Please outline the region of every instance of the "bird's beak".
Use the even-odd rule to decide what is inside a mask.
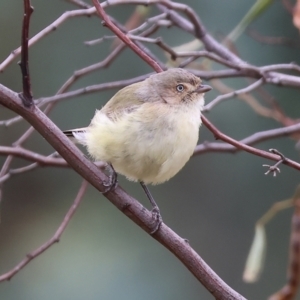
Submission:
[[[200,93],[204,93],[209,91],[212,90],[212,89],[213,88],[208,85],[202,85],[198,86],[196,90],[195,91],[195,92]]]

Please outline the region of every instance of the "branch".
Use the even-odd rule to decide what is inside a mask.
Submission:
[[[129,47],[158,72],[162,71],[162,67],[138,45],[132,41],[126,33],[106,15],[103,7],[113,5],[130,3],[147,5],[156,4],[165,11],[165,16],[181,28],[188,30],[198,38],[202,40],[206,48],[212,52],[204,51],[200,54],[218,62],[233,69],[207,72],[192,70],[203,78],[215,78],[239,76],[252,77],[258,79],[255,83],[237,92],[242,93],[249,92],[264,82],[273,84],[300,87],[300,77],[272,72],[281,69],[287,69],[293,71],[299,71],[299,67],[295,65],[274,65],[262,67],[257,67],[247,64],[216,41],[209,35],[194,11],[186,5],[163,0],[125,1],[108,1],[101,6],[98,1],[93,0],[99,14],[104,21],[104,25],[108,27]],[[72,168],[102,193],[105,189],[103,183],[108,178],[95,165],[85,158],[82,154],[36,106],[24,107],[15,93],[0,85],[0,103],[19,114],[33,126],[56,149]],[[161,229],[153,237],[178,257],[203,285],[218,299],[244,299],[222,281],[187,243],[164,224],[162,224]],[[149,233],[152,227],[152,215],[140,203],[123,191],[120,186],[104,195],[119,209],[139,226]],[[276,161],[280,160],[280,156],[251,147],[241,141],[237,141],[222,133],[203,116],[202,121],[216,137],[232,145],[225,145],[234,149],[238,149]],[[0,147],[0,152],[11,151],[0,173],[6,175],[0,176],[0,182],[12,174],[9,170],[13,155],[32,160],[32,152],[19,146],[33,131],[32,127],[15,143],[14,147]],[[112,87],[111,82],[100,85],[94,86],[53,97],[44,99],[37,103],[41,105],[54,102],[84,93]],[[54,29],[68,18],[75,16],[95,14],[95,7],[82,10],[67,12],[37,35],[41,38]],[[55,236],[40,248],[32,253],[22,262],[11,271],[24,267],[33,257],[36,253],[40,254],[49,246],[57,241]],[[80,76],[87,74],[86,70],[78,70],[62,87],[59,92],[65,91]],[[179,55],[160,40],[155,40],[159,45],[174,57]],[[35,159],[36,164],[51,163],[45,156],[38,155]],[[300,164],[285,158],[283,163],[299,170]],[[32,169],[33,164],[14,170],[16,174]],[[127,85],[130,80],[115,82],[115,86]],[[69,0],[77,5],[86,5],[81,0]],[[285,134],[282,129],[278,129],[276,135]],[[175,10],[187,16],[188,20],[179,15]],[[15,273],[11,277],[8,272],[3,280],[10,279]],[[190,59],[194,60],[196,56],[190,53]],[[95,68],[96,64],[89,67],[89,71]],[[8,64],[0,65],[0,71]],[[139,40],[148,41],[140,37],[134,37]],[[263,133],[256,140],[263,139]],[[111,60],[107,59],[111,62],[115,56],[111,54]],[[46,112],[50,110],[51,106],[47,106]],[[11,59],[15,58],[15,52]],[[187,57],[187,53],[181,55]]]
[[[198,73],[203,79],[224,78],[241,76],[259,79],[262,77],[261,72],[263,72],[259,68],[249,65],[227,49],[221,44],[216,41],[207,31],[203,25],[190,7],[186,5],[162,0],[144,0],[140,1],[132,0],[115,1],[111,0],[102,3],[103,7],[124,4],[140,4],[142,5],[157,4],[158,8],[163,11],[174,24],[185,31],[201,39],[206,49],[211,52],[212,56],[214,53],[233,67],[235,65],[236,70],[227,70],[207,72],[198,71]],[[65,12],[56,20],[29,40],[29,47],[51,32],[52,32],[65,21],[72,17],[85,16],[90,16],[96,13],[95,6],[87,9],[82,9]],[[275,72],[267,72],[267,76],[265,76],[266,83],[282,86],[300,87],[300,77]],[[11,53],[0,65],[0,72],[3,72],[4,70],[20,53],[21,48],[18,48]],[[190,18],[191,22],[178,14],[175,10],[178,10],[185,14]],[[289,67],[286,69],[295,69],[295,67]],[[196,35],[197,31],[199,36]]]
[[[242,144],[251,145],[264,141],[274,138],[285,136],[288,136],[294,133],[300,132],[300,123],[299,123],[285,127],[268,130],[254,133],[254,134],[238,142]],[[208,152],[229,152],[234,153],[243,150],[243,149],[235,146],[230,143],[230,144],[214,142],[205,142],[202,144],[198,144],[194,152],[194,155],[197,155]]]
[[[28,107],[32,105],[33,103],[33,99],[31,89],[28,58],[28,39],[29,31],[30,17],[33,11],[33,7],[30,4],[30,0],[24,0],[24,14],[22,32],[22,36],[21,57],[21,61],[19,65],[20,65],[22,74],[23,90],[23,91],[20,95],[24,105]]]
[[[86,191],[88,186],[88,182],[84,180],[72,205],[67,213],[64,218],[61,224],[51,239],[50,239],[34,251],[26,255],[26,257],[10,271],[0,276],[0,282],[4,281],[9,280],[14,276],[22,269],[32,260],[44,252],[54,244],[59,242],[62,235],[81,202],[84,195]]]
[[[210,123],[206,117],[202,115],[201,118],[203,123],[214,135],[216,139],[220,139],[234,146],[235,147],[255,155],[258,156],[262,157],[275,161],[280,161],[282,158],[278,155],[267,152],[250,146],[240,142],[226,135],[220,131],[211,123]],[[294,168],[298,170],[300,170],[300,164],[294,161],[287,158],[282,163]]]
[[[52,156],[44,156],[32,151],[23,148],[18,146],[19,147],[14,147],[0,146],[0,155],[10,155],[15,156],[31,161],[35,162],[42,166],[46,166],[61,167],[68,167],[68,166],[65,160],[61,158],[55,158]]]
[[[278,172],[279,174],[280,172],[280,170],[279,165],[285,162],[286,161],[286,157],[280,152],[276,149],[273,148],[269,149],[270,152],[278,155],[282,158],[276,162],[277,163],[273,165],[263,164],[263,167],[267,167],[268,169],[265,173],[265,175],[269,175],[267,174],[272,173],[275,178]]]
[[[159,64],[148,55],[134,43],[133,43],[131,39],[120,30],[110,19],[106,14],[104,10],[97,0],[93,0],[93,2],[97,11],[98,15],[103,19],[103,25],[109,27],[109,29],[113,31],[116,35],[118,37],[128,46],[140,57],[147,63],[157,72],[161,72],[162,70]]]
[[[44,97],[36,100],[37,105],[42,105],[46,104],[53,103],[60,101],[65,100],[87,94],[107,90],[109,89],[122,88],[126,86],[143,80],[147,78],[151,74],[147,74],[128,79],[109,82],[104,83],[90,86],[76,90],[48,97]]]
[[[66,12],[62,14],[59,18],[52,23],[37,34],[30,39],[28,45],[30,47],[44,37],[50,33],[56,30],[58,26],[59,26],[64,22],[70,18],[80,16],[89,16],[95,13],[95,8],[93,7],[89,9],[87,9],[75,10]],[[21,47],[19,47],[11,52],[11,53],[0,65],[0,73],[4,71],[7,66],[11,64],[14,59],[21,53]]]
[[[200,21],[199,18],[191,20],[191,22],[185,19],[175,11],[170,9],[177,9],[172,6],[173,2],[168,2],[169,5],[167,6],[164,1],[156,1],[161,3],[157,5],[160,10],[168,14],[171,21],[177,26],[182,29],[186,32],[188,32],[202,41],[206,50],[214,53],[218,55],[224,59],[237,64],[241,66],[243,65],[247,65],[246,63],[218,42],[208,33],[206,29]],[[148,3],[153,2],[149,0]]]
[[[50,119],[45,115],[35,106],[28,108],[23,106],[17,94],[0,84],[0,103],[9,109],[19,114],[31,124],[54,148],[68,163],[71,167],[99,191],[104,192],[106,188],[103,184],[107,179],[107,176],[85,157],[76,146],[72,144]],[[235,299],[242,300],[244,298],[232,289],[218,277],[184,239],[180,237],[163,223],[158,231],[151,236],[172,252],[217,299]],[[152,229],[153,221],[151,212],[146,209],[136,200],[129,195],[119,186],[115,190],[107,192],[104,196],[109,200],[120,210],[146,232],[150,233]]]
[[[262,85],[264,84],[264,78],[262,78],[257,81],[253,83],[245,88],[238,90],[232,92],[224,95],[221,95],[217,97],[212,101],[204,107],[203,111],[210,111],[213,107],[226,99],[230,98],[235,97],[241,94],[245,94],[250,92],[256,89]]]

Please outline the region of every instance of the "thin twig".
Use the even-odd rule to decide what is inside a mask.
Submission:
[[[110,19],[106,14],[104,10],[97,0],[93,0],[93,2],[97,11],[97,12],[104,22],[104,24],[103,25],[108,27],[128,46],[139,56],[152,67],[153,67],[156,72],[160,72],[163,70],[162,69],[159,64],[148,55],[139,47],[134,43],[132,42],[130,38],[121,31]]]
[[[268,66],[261,67],[259,68],[262,72],[266,72],[282,70],[290,70],[298,72],[300,72],[300,66],[295,63],[290,63],[288,64],[276,64]]]
[[[263,167],[267,167],[268,169],[265,173],[265,175],[268,175],[269,173],[273,173],[273,176],[276,177],[277,173],[280,173],[280,170],[279,165],[285,162],[286,161],[286,157],[280,152],[276,149],[271,148],[269,151],[280,156],[282,158],[278,161],[277,161],[275,165],[273,165],[263,164]]]
[[[294,133],[300,132],[300,122],[286,127],[279,128],[258,132],[239,141],[242,144],[251,145],[256,144],[260,142],[284,136],[288,136]],[[197,155],[208,152],[228,152],[232,153],[243,150],[234,146],[230,144],[217,142],[204,142],[204,143],[197,145],[193,155]]]
[[[159,15],[148,19],[143,23],[140,26],[128,31],[128,34],[134,35],[138,34],[142,34],[144,36],[146,36],[154,32],[159,28],[163,26],[165,27],[169,27],[172,25],[172,21],[162,19],[167,17],[167,14],[164,13]],[[96,44],[98,44],[104,41],[104,40],[108,40],[115,39],[117,35],[110,35],[108,36],[107,35],[95,40],[83,42],[87,45],[92,46]],[[146,28],[150,25],[151,25],[148,29]],[[145,31],[143,34],[141,33]],[[147,32],[147,34],[144,33]]]
[[[61,94],[57,94],[53,96],[48,97],[44,97],[36,100],[36,103],[42,105],[56,102],[69,99],[75,97],[81,96],[87,94],[93,93],[110,89],[122,88],[126,86],[143,80],[150,76],[151,72],[147,74],[132,78],[128,79],[109,82],[94,85],[88,86],[87,87],[72,91],[68,92],[65,92]]]
[[[61,237],[81,202],[86,191],[88,186],[88,181],[84,180],[72,205],[68,211],[59,227],[51,239],[50,239],[38,248],[32,252],[26,255],[26,257],[10,271],[0,276],[0,282],[4,281],[9,280],[14,276],[21,270],[32,260],[44,252],[54,244],[59,242]]]
[[[28,43],[29,48],[30,47],[50,33],[55,31],[58,27],[70,18],[81,16],[89,16],[94,15],[96,11],[94,7],[90,7],[92,8],[78,10],[68,11],[64,13],[57,19],[30,39]],[[21,47],[19,47],[11,52],[11,53],[0,65],[0,73],[4,71],[7,66],[11,64],[14,59],[21,53]]]
[[[178,57],[189,57],[179,65],[181,66],[179,67],[184,67],[191,63],[200,57],[205,57],[210,59],[216,62],[226,66],[233,69],[240,70],[241,68],[234,63],[231,62],[227,60],[225,60],[217,55],[208,51],[203,50],[201,51],[195,51],[177,52],[176,55]]]
[[[221,95],[216,98],[204,107],[203,111],[207,112],[211,110],[214,106],[225,100],[230,98],[235,97],[241,94],[245,94],[251,92],[256,89],[260,86],[264,84],[264,78],[262,78],[260,79],[248,86],[242,89],[234,91],[230,93],[223,95]]]
[[[54,155],[46,156],[37,153],[18,146],[19,147],[14,147],[0,146],[0,155],[11,155],[13,156],[22,158],[37,163],[41,166],[49,166],[62,167],[66,167],[68,166],[65,161],[65,160],[61,158],[56,158],[52,156]]]
[[[15,124],[16,123],[22,120],[23,120],[23,118],[19,116],[18,116],[5,120],[0,121],[0,126],[8,127]]]
[[[162,11],[169,14],[169,19],[177,26],[185,31],[190,33],[200,39],[203,43],[207,51],[213,52],[224,59],[230,61],[239,65],[247,65],[246,63],[222,45],[215,40],[207,31],[203,25],[198,18],[194,18],[189,15],[189,10],[185,11],[190,19],[190,22],[184,18],[173,9],[179,9],[178,7],[174,6],[174,2],[160,1],[156,1],[161,3],[157,7]],[[186,5],[181,6],[181,10],[184,14]],[[153,2],[149,0],[148,4]]]
[[[232,145],[240,149],[255,155],[258,156],[262,157],[275,161],[280,161],[282,158],[278,155],[267,152],[266,151],[255,148],[240,142],[226,135],[219,130],[210,122],[209,122],[207,118],[202,115],[201,118],[203,123],[214,135],[216,139],[219,139]],[[287,158],[283,162],[283,164],[285,164],[298,170],[300,170],[300,164],[294,161]]]
[[[34,104],[33,103],[33,99],[31,90],[31,86],[29,69],[28,46],[30,17],[33,11],[33,8],[30,3],[30,0],[24,0],[24,14],[22,30],[21,55],[21,61],[19,64],[21,68],[22,75],[23,91],[20,95],[21,98],[23,102],[24,106],[29,107]]]
[[[84,76],[102,68],[104,68],[108,67],[119,54],[125,49],[125,45],[123,44],[119,44],[104,60],[97,63],[81,69],[74,72],[74,73],[62,86],[57,93],[58,95],[63,93],[70,88],[71,85],[77,80],[83,76]]]
[[[150,28],[146,29],[149,25],[153,26],[162,27],[170,27],[172,24],[173,23],[169,20],[167,20],[168,16],[168,14],[166,13],[162,13],[162,14],[149,18],[142,24],[139,26],[127,32],[133,35],[141,34],[144,30],[148,30]]]
[[[54,155],[55,157],[57,153],[56,152],[46,157],[48,158],[52,158],[52,161],[48,164],[48,159],[45,159],[45,164],[40,164],[39,162],[35,162],[31,164],[27,165],[23,167],[13,169],[9,169],[5,175],[1,177],[0,178],[0,183],[2,184],[9,179],[14,175],[21,174],[31,171],[41,166],[58,166],[56,164],[57,162],[62,163],[58,165],[61,167],[68,167],[67,163],[64,160],[60,159],[56,159],[58,160],[54,163],[53,164],[54,159]],[[2,147],[0,146],[0,154],[3,149],[1,149]],[[26,156],[22,158],[26,158]]]

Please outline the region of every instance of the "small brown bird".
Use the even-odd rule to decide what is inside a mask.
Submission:
[[[183,69],[175,68],[151,76],[145,80],[128,86],[117,92],[106,104],[101,110],[97,110],[89,126],[84,128],[70,130],[63,132],[77,142],[86,146],[89,154],[97,161],[103,161],[111,165],[116,172],[125,175],[129,180],[140,181],[153,207],[152,211],[158,221],[154,232],[158,229],[161,222],[159,210],[155,202],[145,184],[158,184],[168,180],[176,174],[186,163],[192,155],[198,140],[198,134],[201,123],[201,110],[204,104],[204,93],[211,90],[211,86],[203,85],[200,78]]]

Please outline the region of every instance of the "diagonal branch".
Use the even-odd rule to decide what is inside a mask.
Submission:
[[[255,133],[239,141],[241,144],[252,145],[264,141],[275,138],[284,136],[288,136],[292,134],[300,132],[300,122],[286,127],[279,128],[258,132]],[[198,155],[207,152],[230,152],[232,153],[243,150],[243,149],[236,147],[231,144],[222,143],[216,142],[204,142],[204,143],[197,145],[193,155]]]
[[[68,163],[71,167],[99,191],[104,192],[106,188],[103,184],[107,179],[104,173],[85,157],[76,146],[72,144],[50,119],[34,106],[29,109],[23,106],[17,94],[0,84],[0,103],[9,109],[19,114],[31,124],[54,148]],[[159,231],[151,236],[172,252],[208,290],[213,294],[216,299],[236,299],[241,300],[245,299],[225,283],[202,259],[191,247],[186,241],[164,224],[162,224]],[[119,186],[115,190],[107,192],[104,196],[114,204],[121,211],[139,226],[147,232],[150,233],[152,229],[153,221],[151,212],[146,209],[136,200],[129,195]]]
[[[22,269],[32,260],[44,252],[54,244],[59,242],[62,235],[73,216],[82,200],[88,186],[88,182],[84,180],[72,205],[68,211],[59,227],[51,239],[50,239],[38,248],[32,252],[26,255],[26,257],[18,264],[11,270],[4,274],[0,276],[0,282],[4,281],[9,280],[14,276]]]
[[[95,13],[95,9],[93,6],[92,8],[86,9],[82,9],[78,10],[68,11],[64,13],[57,19],[34,36],[29,40],[29,44],[28,46],[30,47],[43,38],[47,35],[54,31],[64,22],[70,18],[81,16],[89,16],[94,14]],[[0,73],[4,71],[7,66],[11,64],[14,59],[21,53],[21,47],[19,47],[11,52],[9,56],[0,64]]]
[[[236,140],[226,135],[216,128],[206,117],[202,115],[201,118],[203,122],[203,123],[214,135],[216,139],[219,139],[232,145],[237,148],[258,156],[266,158],[275,161],[280,161],[281,157],[278,155],[267,152],[266,151],[255,148]],[[286,158],[284,162],[282,163],[299,170],[300,170],[300,164],[290,159]]]
[[[244,88],[236,91],[234,91],[224,95],[221,95],[216,98],[208,104],[205,106],[203,111],[210,111],[213,107],[226,99],[230,98],[235,97],[241,94],[245,94],[251,92],[264,84],[264,78],[262,78]]]
[[[93,2],[97,11],[98,15],[103,19],[103,25],[109,27],[116,35],[118,37],[128,46],[140,57],[146,62],[157,72],[161,72],[162,70],[159,64],[148,55],[139,47],[126,35],[115,25],[104,11],[103,7],[99,4],[98,0],[93,0]]]

